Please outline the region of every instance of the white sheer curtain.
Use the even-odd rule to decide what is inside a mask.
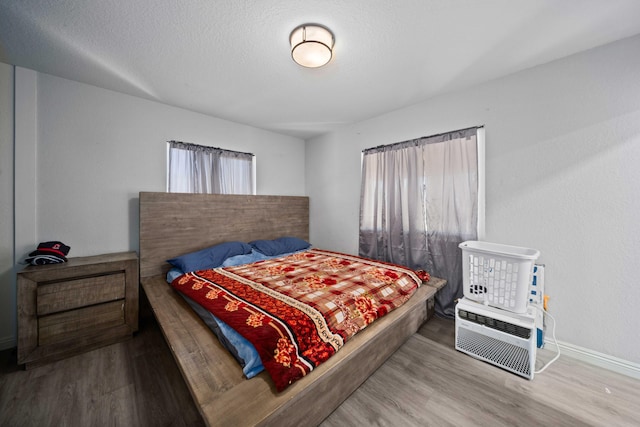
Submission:
[[[252,164],[253,156],[248,157],[235,152],[225,151],[221,153],[219,160],[220,170],[219,178],[220,178],[219,186],[221,194],[252,194],[253,179],[252,177],[253,169]]]
[[[253,194],[253,154],[221,149],[176,141],[169,141],[168,166],[168,192],[222,194]]]
[[[454,300],[462,296],[462,284],[459,242],[476,239],[478,227],[478,168],[476,127],[448,133],[365,150],[363,156],[360,219],[359,252],[361,256],[400,264],[416,269],[424,269],[434,276],[445,278],[449,284],[436,296],[436,310],[439,314],[451,317],[454,313]]]

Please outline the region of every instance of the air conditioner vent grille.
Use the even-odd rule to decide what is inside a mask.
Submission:
[[[484,325],[490,328],[501,331],[520,338],[529,339],[531,335],[531,329],[523,327],[479,314],[463,310],[459,310],[457,315],[461,318],[478,324]]]
[[[528,350],[510,343],[481,334],[474,331],[462,328],[458,328],[456,336],[456,348],[484,360],[504,368],[527,378],[532,378],[530,355]]]

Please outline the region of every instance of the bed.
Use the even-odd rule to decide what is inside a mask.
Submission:
[[[213,244],[232,241],[247,241],[288,236],[309,240],[309,198],[293,196],[203,195],[141,192],[140,197],[140,271],[141,285],[197,407],[207,425],[317,425],[338,406],[401,345],[428,317],[428,305],[445,281],[435,278],[421,286],[404,305],[374,322],[344,345],[338,352],[310,373],[281,392],[277,392],[271,378],[264,372],[249,380],[244,377],[241,367],[187,303],[166,281],[166,273],[170,267],[166,260]]]

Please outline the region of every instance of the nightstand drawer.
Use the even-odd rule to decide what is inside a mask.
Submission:
[[[40,316],[92,305],[104,302],[112,301],[125,298],[125,276],[124,272],[119,272],[112,274],[71,280],[45,284],[37,287],[37,315]]]
[[[125,304],[125,300],[121,300],[49,315],[38,318],[38,345],[43,346],[58,343],[64,341],[75,340],[83,336],[93,334],[102,329],[114,327],[125,323],[124,308]]]
[[[18,336],[17,361],[27,369],[130,338],[138,329],[138,293],[139,289],[138,258],[134,251],[73,258],[63,263],[26,267],[17,274],[17,298]]]

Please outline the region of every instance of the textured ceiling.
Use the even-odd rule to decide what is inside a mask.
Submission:
[[[425,100],[437,94],[466,87],[640,33],[640,0],[233,0],[231,0],[0,0],[0,61],[226,119],[307,139],[346,124],[360,121]],[[334,58],[326,67],[308,70],[291,61],[288,35],[297,25],[312,22],[329,27],[335,34]]]

